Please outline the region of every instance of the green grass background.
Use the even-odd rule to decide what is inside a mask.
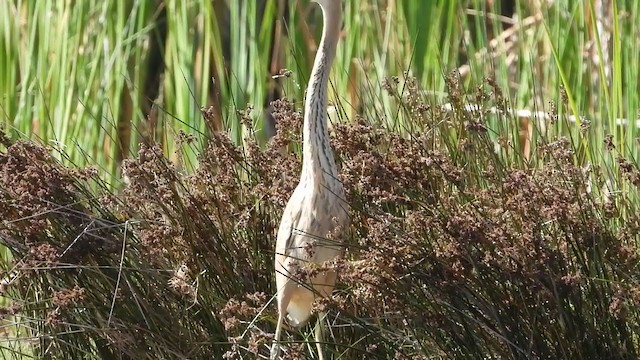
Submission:
[[[320,12],[308,1],[91,1],[75,2],[11,0],[0,3],[0,57],[0,108],[4,129],[13,136],[37,138],[65,152],[68,161],[80,166],[98,164],[105,177],[118,174],[118,161],[136,151],[138,143],[145,137],[161,141],[168,155],[174,153],[178,131],[202,135],[209,130],[200,114],[200,107],[215,104],[219,108],[216,128],[229,131],[236,142],[242,141],[244,130],[237,112],[250,106],[256,132],[262,132],[265,98],[274,82],[271,77],[284,68],[291,75],[277,79],[283,95],[300,103],[320,29]],[[383,118],[401,131],[405,121],[379,85],[387,77],[411,74],[436,102],[445,102],[445,75],[468,64],[463,86],[471,88],[486,78],[494,79],[514,108],[563,112],[588,118],[594,130],[584,144],[587,161],[600,162],[603,136],[611,132],[621,152],[635,155],[636,122],[616,127],[617,118],[636,119],[638,104],[638,5],[636,1],[532,2],[516,2],[514,18],[501,17],[500,1],[445,1],[393,0],[381,1],[344,2],[344,29],[332,77],[332,98],[348,119],[358,114]],[[579,138],[578,126],[559,120],[549,130]],[[492,127],[501,134],[508,124],[495,122]],[[507,38],[499,36],[514,22]],[[195,158],[193,153],[186,159],[192,164]]]

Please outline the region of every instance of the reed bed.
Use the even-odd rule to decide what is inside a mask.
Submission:
[[[499,359],[637,359],[640,294],[637,142],[638,4],[632,1],[538,2],[508,8],[510,1],[404,1],[345,2],[344,34],[332,78],[332,140],[351,208],[345,258],[321,266],[339,269],[339,286],[333,296],[315,305],[328,313],[327,353],[336,359]],[[0,216],[2,319],[2,356],[9,359],[163,359],[258,358],[267,354],[276,323],[272,262],[277,224],[300,171],[301,99],[319,29],[318,17],[306,1],[184,2],[21,2],[0,2],[0,30],[0,102],[4,123],[0,137]],[[288,331],[287,358],[316,358],[311,327]]]

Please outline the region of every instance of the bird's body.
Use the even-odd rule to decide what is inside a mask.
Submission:
[[[311,308],[315,295],[326,296],[331,294],[335,280],[335,273],[331,271],[322,273],[312,279],[302,282],[294,276],[295,269],[302,268],[308,263],[320,264],[333,259],[342,254],[343,249],[338,239],[328,238],[337,227],[347,225],[348,219],[344,204],[335,198],[344,199],[344,193],[341,186],[326,187],[321,184],[315,184],[302,180],[291,197],[286,207],[278,233],[278,242],[276,248],[276,281],[279,292],[279,300],[288,295],[290,299],[286,309],[290,321],[296,326],[304,325],[311,313]],[[309,191],[309,187],[316,190]]]
[[[277,358],[279,351],[279,344],[284,317],[288,317],[293,326],[303,326],[311,315],[314,298],[330,296],[335,284],[336,276],[335,271],[324,271],[309,279],[301,279],[295,275],[298,269],[304,268],[309,263],[319,264],[334,259],[344,251],[340,241],[340,234],[335,234],[336,229],[345,229],[349,221],[343,186],[339,179],[338,171],[330,145],[327,120],[327,92],[329,73],[334,56],[339,35],[341,19],[341,0],[315,0],[322,7],[324,22],[323,33],[310,78],[306,96],[303,131],[303,162],[300,180],[285,208],[277,236],[275,267],[279,316],[271,358]],[[320,332],[316,331],[316,340],[319,344]]]

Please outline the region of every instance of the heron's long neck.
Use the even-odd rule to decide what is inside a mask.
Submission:
[[[306,96],[303,131],[303,163],[301,180],[307,180],[324,182],[323,179],[337,179],[337,170],[329,139],[327,119],[327,90],[330,70],[335,54],[340,28],[341,16],[339,8],[335,11],[327,11],[323,7],[324,25],[321,41],[316,55],[307,90]]]

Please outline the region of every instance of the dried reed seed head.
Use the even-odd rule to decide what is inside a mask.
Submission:
[[[615,147],[613,135],[609,134],[607,134],[604,139],[604,142],[605,148],[607,151],[611,151],[615,150],[616,146]]]
[[[55,248],[55,247],[48,243],[41,243],[30,248],[29,254],[32,261],[42,262],[49,263],[54,263],[58,261],[60,256],[60,250]]]
[[[80,287],[76,285],[73,289],[65,289],[53,292],[52,304],[58,307],[65,308],[83,301],[85,298],[86,293],[86,289]]]
[[[265,292],[256,292],[254,293],[248,293],[242,297],[242,300],[235,298],[230,298],[220,311],[219,315],[228,333],[236,335],[242,333],[244,330],[241,325],[251,322],[258,315],[267,299]],[[230,339],[234,335],[229,335]]]
[[[170,287],[179,293],[186,296],[191,297],[194,301],[197,295],[196,291],[196,287],[193,285],[193,281],[190,275],[189,269],[186,264],[182,264],[174,273],[174,275],[169,279],[168,283]]]

